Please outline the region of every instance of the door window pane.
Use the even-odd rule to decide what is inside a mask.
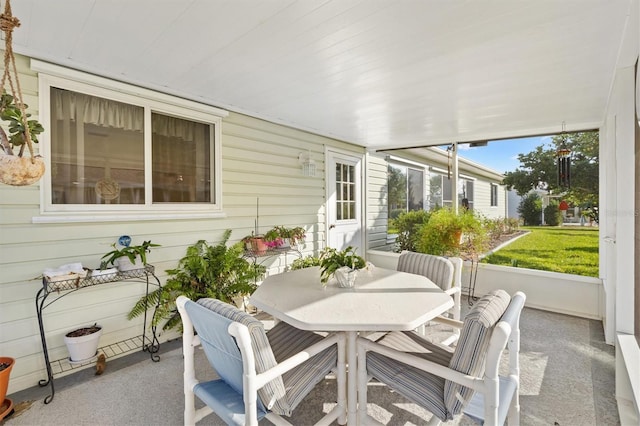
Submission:
[[[353,165],[336,163],[336,220],[346,220],[355,219],[355,206],[356,202],[355,185],[355,166]]]

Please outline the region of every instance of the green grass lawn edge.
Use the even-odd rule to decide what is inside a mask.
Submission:
[[[498,265],[510,266],[563,273],[594,277],[599,277],[599,229],[595,227],[570,227],[566,226],[558,227],[544,227],[523,227],[519,228],[531,232],[512,243],[485,257],[481,262]]]

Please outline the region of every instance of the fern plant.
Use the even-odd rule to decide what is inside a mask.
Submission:
[[[127,318],[132,319],[143,314],[147,309],[158,306],[152,324],[157,325],[165,320],[163,331],[181,326],[181,320],[175,304],[176,298],[180,295],[184,295],[192,300],[197,300],[201,298],[215,298],[228,303],[232,302],[235,297],[251,294],[256,288],[256,281],[262,278],[266,270],[264,266],[250,263],[247,259],[243,258],[244,245],[240,242],[230,246],[226,246],[231,234],[231,230],[226,230],[220,242],[212,246],[203,239],[188,248],[186,254],[179,262],[177,268],[168,270],[169,277],[164,285],[140,299],[129,313]]]

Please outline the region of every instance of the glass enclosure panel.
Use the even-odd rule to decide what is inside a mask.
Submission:
[[[412,169],[408,169],[408,207],[407,205],[409,211],[416,210],[422,210],[424,206],[424,172],[421,170]]]
[[[153,181],[153,203],[207,203],[211,202],[211,136],[211,129],[210,125],[155,113],[152,113],[152,159]]]
[[[144,108],[123,103],[52,87],[51,92],[51,158],[52,204],[144,204]]]
[[[443,206],[443,179],[442,175],[437,174],[433,174],[430,178],[430,184],[429,207],[431,210],[439,208]]]
[[[395,218],[402,212],[406,211],[407,205],[407,169],[408,168],[393,164],[389,164],[388,169],[388,212],[389,218]]]

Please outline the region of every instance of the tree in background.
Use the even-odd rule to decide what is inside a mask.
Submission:
[[[530,153],[517,155],[522,166],[513,171],[505,173],[505,178],[503,182],[509,189],[515,189],[520,196],[525,196],[531,189],[543,189],[555,194],[564,194],[563,198],[573,204],[588,207],[598,205],[599,179],[599,137],[598,132],[579,132],[553,136],[550,144],[544,144],[537,147]],[[558,186],[557,175],[557,162],[556,152],[560,147],[565,147],[571,150],[571,188],[567,189]]]

